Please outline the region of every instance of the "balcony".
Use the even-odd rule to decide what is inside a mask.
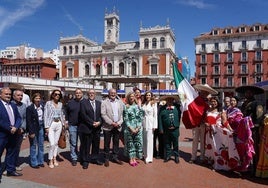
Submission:
[[[215,45],[212,49],[212,52],[220,52],[220,47],[215,47]]]
[[[215,64],[220,64],[220,60],[213,60],[212,63]]]
[[[239,72],[239,76],[244,76],[249,74],[248,69],[244,70],[242,70]]]
[[[253,58],[253,62],[262,62],[263,60],[264,59],[260,56],[255,57]]]
[[[240,45],[239,48],[240,51],[247,51],[248,50],[248,46],[250,45]]]
[[[259,50],[264,48],[264,44],[262,43],[260,44],[256,44],[252,47],[254,48],[252,49]]]
[[[212,74],[214,76],[219,76],[220,75],[220,71],[213,71]]]
[[[233,60],[233,58],[229,58],[225,60],[224,63],[226,64],[230,64],[234,63]]]
[[[234,71],[230,70],[232,71],[226,71],[225,74],[226,76],[233,75],[234,75]]]
[[[233,51],[234,50],[234,46],[232,44],[231,46],[227,45],[226,47],[225,45],[225,50],[226,52]]]
[[[200,48],[199,51],[199,53],[203,54],[207,52],[207,49],[205,48]]]
[[[246,57],[242,57],[244,58],[241,58],[237,61],[240,63],[247,63],[248,62],[248,58]]]

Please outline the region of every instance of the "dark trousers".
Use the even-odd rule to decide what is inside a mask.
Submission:
[[[154,134],[153,148],[154,147],[153,155],[156,157],[158,156],[162,158],[164,157],[164,149],[163,134],[160,134],[158,130],[159,129],[155,129]],[[157,143],[158,140],[158,145]]]
[[[1,162],[1,158],[5,148],[6,148],[8,141],[8,135],[0,135],[0,162]],[[0,180],[2,179],[2,175],[5,169],[5,163],[4,163],[0,163]]]
[[[100,149],[100,134],[101,130],[99,129],[93,129],[92,134],[92,151],[91,149],[92,159],[94,160],[98,159],[98,157]]]
[[[15,156],[16,160],[15,161],[15,165],[17,166],[21,165],[19,163],[19,155],[21,147],[23,140],[23,134],[16,134],[17,136],[17,142],[15,150]]]
[[[92,137],[93,139],[92,133],[84,133],[80,132],[79,134],[80,142],[80,162],[82,165],[86,163],[89,163],[90,161],[90,160],[89,156],[92,142]]]
[[[164,133],[164,137],[165,153],[165,158],[167,159],[171,157],[172,155],[172,150],[175,157],[179,157],[179,138],[178,140],[179,134],[179,129],[177,128],[178,129],[166,130]]]
[[[111,139],[113,139],[113,143],[112,156],[113,159],[117,159],[118,158],[119,148],[119,139],[120,133],[117,128],[114,128],[110,131],[105,130],[103,131],[104,135],[104,154],[105,160],[109,160],[110,145]]]

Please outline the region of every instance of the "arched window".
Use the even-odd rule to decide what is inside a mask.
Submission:
[[[152,40],[152,48],[156,48],[157,46],[157,40],[158,39],[154,38]]]
[[[96,66],[96,75],[100,75],[100,65],[98,63]]]
[[[149,39],[146,38],[144,41],[144,49],[148,49],[149,47]]]
[[[112,64],[110,63],[108,63],[107,68],[107,73],[108,75],[112,75]]]
[[[125,74],[124,63],[121,62],[119,65],[119,73],[120,75],[124,75]]]
[[[65,45],[63,48],[63,55],[66,55],[67,53],[67,49]]]
[[[89,65],[87,63],[85,66],[85,76],[89,76],[89,70],[90,72],[89,68]]]
[[[131,75],[137,75],[137,70],[136,72],[137,68],[136,62],[132,62],[131,67]]]
[[[75,54],[78,54],[78,49],[79,49],[77,45],[75,47]]]
[[[70,54],[74,53],[71,51],[73,50],[71,45],[70,47],[69,45],[69,54]]]
[[[165,39],[166,38],[162,37],[160,39],[160,48],[165,48]]]

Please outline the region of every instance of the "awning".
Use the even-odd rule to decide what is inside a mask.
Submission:
[[[60,87],[51,86],[47,86],[33,85],[29,85],[25,84],[24,87],[26,90],[41,90],[50,91],[58,89],[61,90]]]

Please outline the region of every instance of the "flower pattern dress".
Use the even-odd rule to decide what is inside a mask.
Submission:
[[[233,133],[228,129],[223,126],[222,127],[220,113],[216,111],[217,112],[207,112],[205,120],[205,124],[206,123],[210,125],[206,127],[205,142],[205,157],[209,164],[212,164],[214,169],[217,170],[232,170],[236,168],[238,166],[239,162],[239,157],[233,138]]]
[[[142,123],[144,116],[144,110],[134,103],[133,105],[126,105],[124,108],[123,116],[125,124],[124,135],[125,148],[124,149],[124,154],[130,158],[132,158],[136,157],[140,159],[143,157],[143,138]],[[130,127],[134,129],[139,128],[139,131],[135,134],[134,134],[130,131]]]

